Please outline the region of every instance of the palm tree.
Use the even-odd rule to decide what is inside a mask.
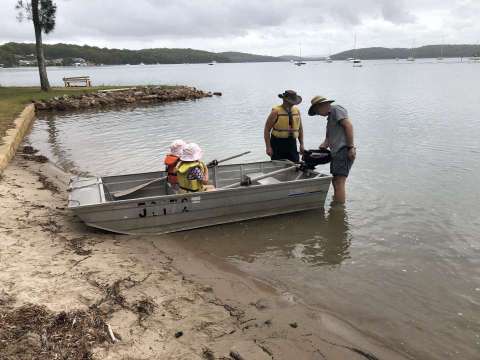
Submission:
[[[46,70],[45,60],[43,48],[42,36],[42,32],[46,34],[50,33],[55,27],[56,4],[51,0],[18,0],[15,8],[19,11],[17,19],[21,21],[25,18],[32,21],[34,26],[36,45],[36,56],[39,73],[41,89],[44,91],[49,91],[50,87]]]

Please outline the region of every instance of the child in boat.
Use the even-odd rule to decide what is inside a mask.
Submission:
[[[208,185],[208,168],[201,160],[203,152],[201,148],[195,143],[189,143],[184,148],[178,164],[176,168],[179,187],[181,192],[200,192],[213,190],[212,186]]]
[[[167,183],[169,186],[169,190],[176,192],[178,189],[178,184],[176,167],[178,164],[184,148],[186,146],[186,142],[180,139],[176,140],[170,145],[169,152],[164,158],[164,162],[168,176],[167,177]]]

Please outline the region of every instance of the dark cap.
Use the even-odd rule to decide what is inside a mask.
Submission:
[[[301,103],[302,101],[302,97],[297,94],[294,90],[286,90],[283,94],[279,94],[278,97],[288,102],[293,105],[297,105]]]

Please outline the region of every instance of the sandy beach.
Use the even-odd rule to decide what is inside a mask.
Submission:
[[[306,307],[296,299],[280,293],[275,289],[203,254],[165,240],[166,236],[133,237],[93,231],[87,228],[66,209],[66,184],[69,176],[41,157],[20,152],[2,175],[0,185],[0,349],[2,359],[290,359],[402,359],[405,358],[385,348],[377,340],[364,338],[359,330],[327,313]]]

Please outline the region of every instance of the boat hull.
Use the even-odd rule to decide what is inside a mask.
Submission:
[[[327,175],[320,174],[311,178],[293,181],[274,182],[270,184],[261,184],[224,190],[196,193],[153,196],[116,201],[100,201],[106,195],[101,193],[104,189],[100,181],[91,181],[91,185],[85,185],[81,188],[77,186],[78,190],[87,193],[99,192],[99,204],[90,198],[90,204],[82,206],[78,192],[72,191],[69,200],[69,208],[83,221],[89,226],[123,234],[160,234],[216,225],[307,210],[324,207],[325,200],[329,189],[331,177]]]

